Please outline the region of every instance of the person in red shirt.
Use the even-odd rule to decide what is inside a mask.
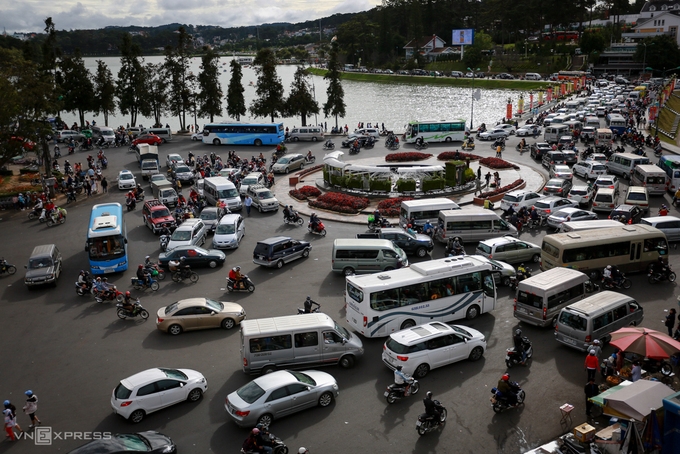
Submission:
[[[585,360],[585,368],[588,374],[588,380],[595,379],[596,371],[599,366],[599,362],[595,350],[591,350]]]

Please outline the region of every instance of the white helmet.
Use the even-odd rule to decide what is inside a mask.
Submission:
[[[302,447],[300,447],[298,451],[298,454],[304,454],[308,453],[308,450],[306,448]]]

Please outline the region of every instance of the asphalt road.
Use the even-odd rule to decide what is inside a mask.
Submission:
[[[9,399],[21,409],[25,390],[32,389],[39,397],[38,417],[65,439],[55,439],[51,447],[37,446],[30,440],[0,443],[0,453],[67,452],[84,442],[72,438],[81,432],[100,431],[117,432],[157,430],[175,439],[181,453],[237,453],[248,432],[235,426],[224,413],[224,397],[251,379],[240,370],[238,329],[191,332],[175,337],[157,331],[153,317],[158,308],[182,298],[201,296],[242,303],[250,318],[294,314],[307,294],[322,304],[323,310],[344,325],[343,277],[329,272],[332,240],[351,237],[365,229],[360,225],[328,221],[326,238],[308,235],[305,228],[283,225],[280,213],[260,214],[254,210],[246,222],[246,235],[239,249],[228,253],[224,268],[197,270],[201,278],[197,284],[177,284],[167,279],[156,294],[134,292],[152,315],[147,322],[118,319],[111,304],[98,304],[89,297],[78,297],[72,287],[79,270],[88,266],[84,243],[91,204],[106,201],[123,201],[124,195],[111,184],[109,193],[69,205],[66,224],[51,228],[26,218],[26,213],[1,212],[0,229],[3,240],[0,255],[20,268],[15,276],[0,276],[2,316],[0,343],[4,350],[0,384],[0,398]],[[474,363],[465,361],[433,371],[421,381],[421,394],[388,406],[383,397],[384,388],[392,382],[392,373],[380,361],[383,339],[364,339],[365,357],[352,369],[326,368],[338,381],[341,395],[328,409],[314,408],[274,422],[270,430],[283,439],[294,453],[302,445],[314,453],[421,453],[440,452],[473,453],[518,453],[534,448],[562,434],[559,406],[567,402],[575,404],[574,425],[585,422],[583,354],[557,344],[551,330],[523,326],[524,332],[534,342],[535,354],[530,367],[513,369],[510,376],[522,384],[527,393],[526,406],[496,415],[489,405],[490,390],[505,371],[504,356],[517,323],[512,314],[512,297],[508,288],[499,288],[498,308],[468,324],[488,336],[488,349],[483,359]],[[111,412],[109,395],[120,379],[155,366],[193,368],[206,375],[210,389],[197,404],[183,403],[148,416],[138,425],[133,426]],[[252,251],[256,240],[282,234],[309,240],[314,247],[310,256],[287,265],[281,270],[261,268],[252,263]],[[56,288],[29,290],[23,285],[23,267],[34,245],[55,242],[64,255],[64,272]],[[675,305],[675,284],[648,285],[644,275],[635,275],[629,293],[645,305],[645,326],[663,330],[664,310]],[[158,238],[142,225],[140,208],[126,215],[132,265],[142,262],[145,255],[158,256]],[[419,438],[414,426],[418,415],[423,412],[422,395],[429,389],[450,411],[445,428]],[[224,284],[228,268],[239,264],[257,286],[254,293],[227,294]],[[121,167],[139,173],[133,155],[123,148],[106,151],[110,164],[105,174],[112,183]],[[213,148],[177,135],[175,142],[160,147],[162,164],[168,152],[209,153]],[[518,139],[512,138],[503,158],[542,169],[525,152],[521,157],[513,148]],[[319,158],[323,155],[321,143],[290,144],[290,152],[312,150]],[[128,289],[133,270],[109,278],[123,290]],[[244,158],[263,151],[268,157],[272,150],[241,147],[237,150]],[[539,244],[546,231],[521,234],[521,238]],[[477,154],[492,155],[491,146],[478,142]],[[381,141],[376,148],[361,154],[385,155]],[[431,153],[454,149],[443,144],[430,146]],[[86,161],[86,152],[69,157],[71,162]],[[437,244],[432,257],[444,257],[443,246]],[[19,422],[26,430],[29,417],[19,414]],[[678,252],[671,250],[670,263],[677,266]],[[219,153],[226,156],[229,147],[221,147]],[[656,208],[663,202],[657,197],[652,204]]]

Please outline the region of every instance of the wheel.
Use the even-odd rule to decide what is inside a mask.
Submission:
[[[668,280],[671,282],[675,282],[676,278],[676,274],[673,272],[671,272],[668,276]]]
[[[319,232],[320,236],[325,237],[327,232],[326,232],[325,228],[324,230],[322,230]]]
[[[118,309],[117,314],[117,315],[120,319],[124,319],[126,318],[125,313],[123,309]]]
[[[532,261],[535,263],[539,263],[540,261],[540,254],[536,254],[532,257]]]
[[[234,290],[233,286],[231,285],[227,285],[227,288],[228,292],[233,292]]]
[[[33,220],[36,219],[37,215],[33,212],[30,212],[28,215],[29,220]]]
[[[133,287],[136,290],[142,290],[145,288],[138,282],[134,284]]]
[[[228,330],[233,328],[235,326],[235,322],[233,319],[229,318],[225,318],[222,322],[221,324],[221,328]]]
[[[511,360],[507,360],[505,361],[506,363],[506,367],[509,369],[513,367],[513,364]]]
[[[6,272],[10,275],[12,275],[16,273],[16,267],[12,265],[10,265],[6,268]]]
[[[440,419],[440,423],[442,423],[446,421],[447,417],[447,410],[444,408],[441,409]]]
[[[505,286],[510,286],[510,278],[508,277],[502,279],[502,284]]]
[[[140,314],[141,318],[145,320],[148,319],[149,315],[148,311],[144,310],[141,310],[139,314]]]
[[[161,271],[159,271],[157,275],[155,277],[158,281],[162,281],[164,280],[166,276],[165,272]]]
[[[300,226],[304,224],[304,220],[301,218],[299,218],[296,222],[296,224]]]
[[[179,272],[176,272],[172,274],[172,280],[175,282],[180,282],[182,280],[181,276]]]
[[[279,260],[278,262],[277,260],[276,266],[278,269],[282,268],[284,264],[283,260]]]
[[[273,453],[276,454],[288,454],[289,452],[289,451],[288,447],[284,445],[285,446],[279,446],[274,449]]]
[[[159,283],[154,281],[151,285],[150,287],[153,292],[158,291],[160,287]]]
[[[625,278],[622,284],[622,287],[625,289],[630,289],[632,285],[632,281],[630,279],[626,278]]]
[[[349,355],[347,355],[340,358],[339,365],[343,368],[348,369],[353,367],[354,363],[354,357]]]
[[[293,139],[292,137],[293,142],[298,142],[299,140],[299,138],[298,137],[294,137]]]
[[[198,274],[194,272],[192,272],[190,276],[190,280],[193,284],[194,283],[198,282],[199,278]]]
[[[284,170],[284,171],[287,175],[289,173],[289,169],[287,166]]]
[[[167,332],[172,335],[178,335],[182,333],[182,331],[183,331],[181,326],[177,324],[174,324],[169,327],[168,328]]]
[[[466,319],[471,320],[475,318],[479,315],[480,311],[479,307],[477,305],[473,305],[467,310],[466,315]]]
[[[312,137],[312,142],[316,142],[317,140],[317,138],[316,137]]]
[[[355,272],[353,268],[351,267],[345,267],[343,270],[343,274],[346,276],[351,276],[355,274]]]
[[[258,420],[258,424],[260,424],[266,429],[269,427],[273,419],[272,415],[270,414],[265,414],[259,417]]]
[[[415,370],[413,375],[418,378],[421,379],[426,376],[430,369],[429,365],[424,363],[418,366]]]
[[[276,371],[276,367],[273,365],[269,365],[262,368],[261,372],[263,375],[268,374],[269,374]]]
[[[497,404],[493,404],[493,411],[496,413],[500,413],[502,410],[502,406],[501,408],[500,404],[496,403]]]
[[[260,146],[262,145],[262,141],[260,139],[256,139],[254,142],[254,145],[259,147]]]
[[[396,397],[394,393],[390,392],[386,398],[386,400],[388,404],[392,404],[396,402]]]
[[[146,413],[142,410],[136,410],[129,416],[129,421],[135,424],[136,424],[142,421]]]
[[[257,207],[259,213],[262,213],[262,207],[260,206]]]
[[[304,250],[303,251],[302,256],[306,258],[309,256],[310,252],[308,248]]]
[[[413,395],[417,394],[420,388],[420,386],[418,382],[415,382],[411,385],[410,390],[411,395]]]
[[[410,328],[414,326],[415,326],[415,322],[411,319],[407,319],[409,320],[405,320],[401,325],[400,329],[403,330]]]
[[[217,264],[217,262],[213,260],[211,260],[208,264],[209,267],[212,268],[216,268]]]
[[[648,283],[651,284],[655,284],[657,282],[653,274],[649,274],[648,277]]]
[[[201,399],[202,395],[202,390],[199,388],[193,388],[189,393],[187,399],[187,401],[192,402],[196,402]]]
[[[445,142],[448,143],[452,142],[452,138],[450,137],[446,137]]]
[[[424,436],[427,432],[425,425],[422,425],[417,427],[417,431],[420,436]]]
[[[253,285],[252,283],[248,285],[247,289],[250,293],[254,292],[255,288],[254,283]]]
[[[326,407],[332,403],[333,399],[333,395],[329,392],[325,392],[320,396],[319,401],[319,406],[324,407]]]
[[[47,224],[48,227],[50,227],[54,226],[54,221],[53,223],[52,219],[48,219],[46,224]]]
[[[421,247],[422,248],[418,248],[416,252],[417,257],[422,258],[426,256],[427,255],[427,251],[425,248]]]
[[[469,360],[473,361],[477,361],[478,360],[482,357],[484,352],[482,347],[475,347],[472,351],[469,356]]]
[[[214,139],[213,141],[213,145],[214,145],[218,146],[222,144],[221,143],[219,139]]]
[[[122,303],[124,300],[124,295],[121,293],[116,296],[116,301],[120,303]]]
[[[521,390],[517,395],[517,400],[518,404],[522,404],[524,401],[526,396],[524,390]]]

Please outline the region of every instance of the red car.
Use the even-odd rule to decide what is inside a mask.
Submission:
[[[35,147],[35,143],[27,139],[17,136],[11,136],[10,139],[11,143],[13,143],[19,146],[25,150],[26,151],[33,151]]]
[[[131,143],[136,146],[141,143],[153,145],[159,145],[162,143],[162,139],[158,136],[154,134],[145,134],[140,136],[139,136]]]

